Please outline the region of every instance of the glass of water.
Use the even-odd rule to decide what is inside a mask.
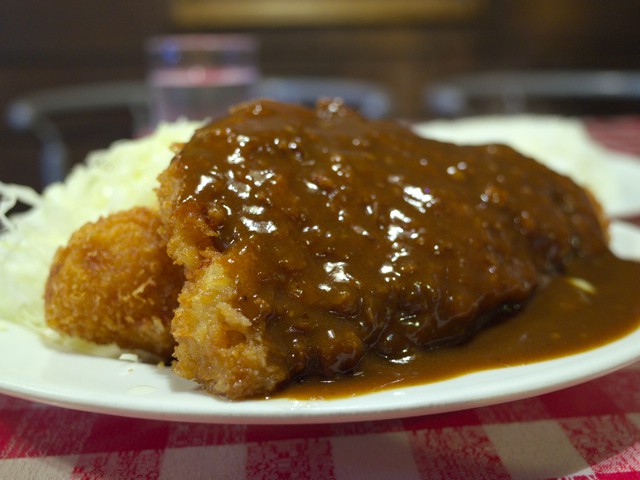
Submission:
[[[252,36],[246,35],[189,34],[152,37],[146,43],[146,52],[149,62],[148,83],[151,90],[152,106],[152,115],[154,123],[174,121],[181,118],[192,120],[212,119],[225,114],[230,106],[253,97],[260,74],[258,63],[258,43]]]

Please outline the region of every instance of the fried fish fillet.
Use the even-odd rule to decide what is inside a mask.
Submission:
[[[166,244],[158,232],[160,222],[157,212],[144,208],[135,208],[130,210],[119,212],[84,225],[72,235],[67,245],[57,251],[51,267],[45,290],[45,316],[47,324],[54,330],[100,344],[115,343],[122,348],[144,350],[167,360],[171,358],[175,342],[170,332],[170,323],[177,304],[177,297],[184,284],[182,268],[175,265],[166,252]]]
[[[603,228],[590,195],[570,180],[504,146],[461,147],[420,138],[398,124],[367,121],[337,102],[323,102],[314,110],[262,100],[237,107],[230,115],[198,130],[159,177],[160,212],[169,255],[185,269],[186,281],[171,328],[177,342],[175,372],[200,383],[207,391],[233,398],[267,395],[289,380],[309,375],[330,376],[355,372],[364,355],[377,355],[392,361],[409,362],[417,349],[462,341],[490,322],[512,314],[525,304],[545,277],[561,274],[571,260],[607,249]]]

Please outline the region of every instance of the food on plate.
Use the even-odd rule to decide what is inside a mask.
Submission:
[[[56,251],[45,288],[45,316],[47,324],[56,331],[100,344],[114,343],[125,349],[143,350],[166,360],[171,359],[175,342],[170,332],[170,325],[177,302],[177,296],[184,283],[182,269],[174,264],[166,253],[166,244],[158,232],[161,223],[156,211],[146,208],[138,207],[112,214],[83,226],[72,235],[67,245]]]
[[[186,281],[170,328],[176,341],[176,372],[201,384],[207,391],[233,398],[268,395],[289,381],[309,376],[331,377],[357,373],[363,359],[371,355],[399,365],[409,363],[423,349],[461,343],[482,328],[518,313],[550,278],[563,275],[572,262],[608,252],[603,217],[592,196],[574,182],[503,145],[462,147],[419,137],[396,123],[367,121],[337,101],[320,102],[315,110],[265,100],[237,106],[229,116],[199,128],[159,177],[158,199],[168,254],[185,269]]]
[[[0,317],[36,329],[45,341],[99,355],[120,356],[123,349],[92,342],[117,342],[124,350],[143,349],[165,359],[172,357],[176,373],[200,383],[207,391],[232,398],[284,396],[304,399],[354,395],[384,388],[430,382],[480,370],[540,361],[599,347],[637,329],[640,318],[640,297],[632,286],[640,274],[640,264],[615,258],[608,249],[605,216],[588,192],[502,144],[465,147],[418,138],[407,129],[388,122],[368,122],[337,102],[322,102],[313,110],[263,100],[236,107],[230,116],[207,125],[185,122],[163,125],[150,136],[117,142],[107,150],[95,152],[63,182],[49,186],[41,196],[22,186],[0,184]],[[603,151],[575,134],[575,121],[554,119],[555,138],[538,134],[539,153],[529,154],[558,170],[566,153],[566,166],[612,211],[611,187],[618,182]],[[514,133],[511,143],[548,129],[550,120],[532,117]],[[92,263],[81,261],[91,244],[110,258],[103,275],[93,276]],[[152,272],[148,283],[136,276],[154,265],[164,265],[171,274]],[[26,213],[7,215],[16,200],[33,207]],[[446,128],[466,132],[465,123],[453,123]]]

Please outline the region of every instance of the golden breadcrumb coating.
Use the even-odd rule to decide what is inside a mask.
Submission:
[[[175,172],[176,165],[172,164],[160,176],[160,187],[158,193],[161,214],[164,220],[164,231],[168,241],[167,249],[169,254],[177,263],[185,266],[186,283],[179,296],[179,305],[171,325],[173,335],[176,340],[175,357],[178,361],[174,366],[175,372],[186,378],[195,380],[211,393],[234,399],[266,394],[275,390],[278,385],[289,378],[289,370],[285,362],[269,351],[262,335],[263,328],[240,313],[230,304],[237,295],[235,287],[225,271],[223,256],[212,247],[212,239],[217,235],[202,219],[198,212],[190,211],[191,205],[179,202],[180,182]]]
[[[144,350],[155,354],[166,360],[171,357],[175,343],[170,332],[170,324],[184,280],[181,268],[173,264],[166,252],[166,245],[158,231],[160,221],[157,213],[147,208],[135,208],[116,213],[83,226],[72,235],[67,245],[58,250],[51,267],[45,290],[45,316],[48,325],[56,331],[100,344],[115,343],[122,348]]]
[[[259,328],[230,304],[235,292],[220,262],[214,259],[210,264],[198,270],[196,274],[187,281],[179,297],[180,305],[172,324],[172,332],[178,343],[175,352],[178,361],[174,366],[176,373],[187,378],[194,378],[209,392],[224,395],[232,399],[249,397],[274,391],[281,382],[288,378],[289,374],[285,364],[272,357]]]

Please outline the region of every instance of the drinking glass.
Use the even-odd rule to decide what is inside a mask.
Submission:
[[[200,120],[211,119],[225,114],[230,106],[249,99],[253,96],[260,74],[257,61],[258,45],[253,36],[232,34],[219,35],[213,34],[190,34],[153,37],[148,40],[145,47],[149,63],[148,82],[151,90],[153,123],[171,122],[181,118],[192,120]]]

